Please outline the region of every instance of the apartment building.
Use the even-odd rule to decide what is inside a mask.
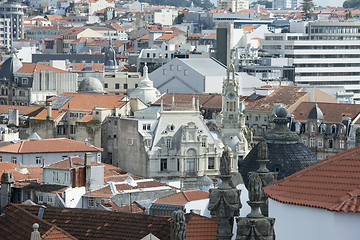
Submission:
[[[225,9],[226,11],[237,12],[238,12],[245,9],[249,9],[249,1],[247,0],[218,0],[217,3],[217,9]]]
[[[24,7],[19,3],[14,2],[10,2],[0,3],[0,45],[4,46],[8,48],[12,46],[13,39],[14,40],[20,39],[24,37],[23,27],[24,25]]]
[[[353,92],[355,101],[360,101],[360,22],[300,22],[298,23],[291,23],[290,28],[290,33],[275,33],[265,34],[265,40],[261,41],[261,48],[267,52],[281,58],[289,59],[290,65],[295,67],[295,76],[294,80],[296,84],[302,84],[314,86],[343,86],[347,92]]]

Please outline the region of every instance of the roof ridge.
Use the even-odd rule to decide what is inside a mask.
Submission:
[[[18,149],[17,153],[20,153],[24,142],[29,140],[24,140],[20,142],[20,145]]]
[[[75,240],[79,240],[78,239],[71,235],[61,228],[55,225],[53,225],[48,231],[41,236],[41,239],[44,239],[55,230],[57,230],[68,236],[70,238]]]
[[[182,191],[183,194],[189,203],[191,201],[186,194],[185,191]]]

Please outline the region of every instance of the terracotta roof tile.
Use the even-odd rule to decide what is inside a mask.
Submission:
[[[23,63],[23,66],[16,72],[21,73],[39,73],[44,70],[51,70],[55,72],[56,73],[67,73],[69,72],[60,69],[49,66],[39,63]]]
[[[216,239],[218,224],[217,219],[216,221],[213,217],[212,219],[192,213],[188,214],[186,214],[187,230],[187,240],[205,240]]]
[[[213,34],[209,34],[201,38],[206,39],[216,39],[216,33],[211,33]]]
[[[360,113],[360,105],[358,104],[350,104],[330,103],[317,103],[319,108],[320,108],[323,113],[324,117],[324,122],[329,123],[340,123],[342,119],[343,115],[351,118],[352,120],[356,118]],[[292,114],[293,114],[296,121],[307,121],[307,118],[310,111],[315,105],[315,103],[311,102],[303,102],[294,110]]]
[[[42,239],[77,239],[65,231],[43,219],[39,218],[36,213],[31,213],[22,208],[17,205],[10,204],[3,209],[3,211],[5,214],[0,217],[0,233],[1,239],[8,240],[17,240],[30,239],[31,232],[34,230],[32,226],[35,222],[39,224],[39,231]]]
[[[160,239],[165,240],[170,239],[170,219],[166,217],[162,217],[140,214],[107,211],[76,209],[65,209],[49,207],[45,210],[43,217],[44,220],[50,222],[60,228],[63,229],[80,240],[97,239],[121,239],[126,240],[141,239],[151,233]],[[29,206],[21,205],[21,207],[33,214],[38,214],[39,206]]]
[[[37,115],[32,118],[32,119],[37,120],[46,120],[47,118],[47,109],[43,108]],[[61,112],[57,110],[52,110],[52,119],[55,120],[56,120],[62,117],[67,113],[65,112]]]
[[[272,111],[274,103],[283,103],[287,109],[307,94],[309,93],[305,92],[300,92],[302,89],[302,87],[296,87],[282,86],[280,87],[279,87],[268,96],[267,96],[256,101],[250,102],[248,102],[245,108],[246,110],[263,111]],[[246,98],[245,101],[247,102]]]
[[[166,33],[164,34],[160,37],[155,40],[163,40],[167,41],[172,39],[177,35],[169,33]]]
[[[13,153],[22,153],[20,154],[29,153],[38,153],[61,152],[87,152],[102,151],[102,149],[89,145],[85,145],[85,143],[65,138],[53,138],[51,139],[29,140],[25,140],[6,146],[0,148],[0,152]]]
[[[84,71],[86,67],[91,67],[92,71],[103,71],[104,67],[104,64],[102,63],[70,63],[68,67],[72,67],[72,71]]]
[[[56,169],[66,169],[81,168],[85,167],[85,160],[82,158],[78,156],[73,156],[58,162],[54,163],[43,168]],[[91,162],[92,167],[93,166],[98,166],[102,164],[100,164],[95,162]]]
[[[70,110],[76,110],[89,111],[93,110],[95,106],[99,107],[100,108],[104,108],[113,109],[114,107],[118,107],[120,108],[124,106],[127,102],[121,100],[125,99],[123,95],[107,95],[93,94],[71,93],[63,93],[60,95],[71,96],[71,99],[58,110],[67,109],[69,103]]]
[[[290,176],[276,182],[264,188],[265,194],[273,200],[283,203],[326,209],[330,211],[345,212],[352,212],[356,213],[360,212],[360,200],[358,202],[360,190],[360,146],[348,150],[321,161],[317,164],[304,169]]]
[[[9,105],[0,105],[0,113],[8,113],[10,108],[14,109],[18,109],[19,110],[19,114],[22,115],[30,116],[34,116],[39,113],[42,109],[45,109],[42,107],[31,106],[27,106]]]
[[[209,198],[209,193],[198,189],[194,190],[182,191],[181,192],[173,194],[160,198],[156,201],[154,203],[162,204],[177,205],[184,205],[189,202],[192,201],[200,200]]]
[[[195,99],[199,99],[200,108],[210,108],[217,109],[221,110],[222,106],[222,96],[219,94],[194,94],[172,93],[167,93],[162,96],[163,103],[166,105],[171,105],[173,96],[174,96],[175,101],[175,105],[177,104],[184,105],[188,105],[192,104],[192,98],[195,97]],[[160,104],[161,102],[161,98],[154,103],[155,104]]]

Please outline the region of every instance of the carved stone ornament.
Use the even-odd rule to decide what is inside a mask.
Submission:
[[[220,159],[220,174],[223,175],[230,175],[231,173],[231,155],[232,151],[229,146],[225,146],[224,149],[223,153]]]
[[[275,238],[274,228],[275,220],[274,218],[260,218],[256,219],[248,218],[238,218],[237,221],[237,235],[236,240],[274,240]]]
[[[185,215],[183,211],[182,210],[178,210],[173,212],[172,217],[171,224],[170,222],[171,228],[170,239],[173,240],[186,240],[186,226]]]

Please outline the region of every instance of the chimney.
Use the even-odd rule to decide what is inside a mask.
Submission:
[[[90,189],[91,173],[91,154],[92,153],[89,152],[85,153],[85,179],[86,177],[85,182],[85,187],[86,191],[89,191]]]
[[[52,103],[48,101],[46,103],[47,111],[47,115],[46,119],[48,120],[52,120]]]
[[[38,217],[42,219],[46,208],[43,204],[39,209],[38,216]]]
[[[13,175],[14,174],[5,172],[5,173],[2,174],[1,179],[1,209],[9,204],[10,204],[11,196],[11,188],[14,183],[14,180]]]
[[[9,120],[9,125],[13,125],[18,126],[19,124],[19,111],[18,109],[10,108],[9,109],[9,114],[8,112]]]

